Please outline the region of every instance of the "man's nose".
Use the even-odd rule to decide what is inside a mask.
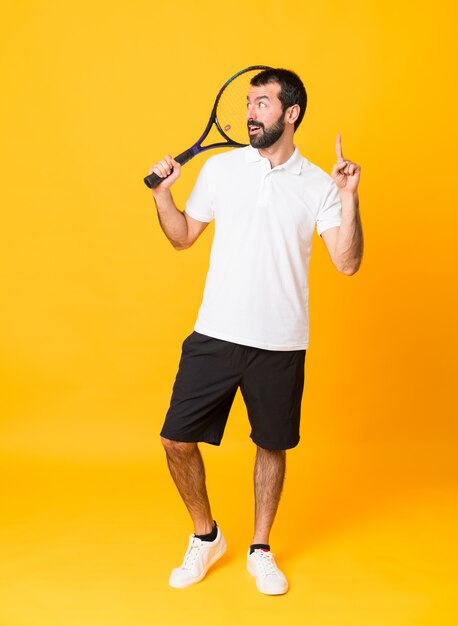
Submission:
[[[256,113],[256,109],[254,108],[248,108],[246,118],[247,116],[247,120],[252,119],[256,120],[257,118]]]

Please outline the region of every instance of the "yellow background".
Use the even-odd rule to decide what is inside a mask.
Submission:
[[[456,3],[450,2],[354,1],[218,3],[207,1],[18,1],[4,10],[0,27],[1,72],[1,404],[0,443],[3,490],[0,530],[0,626],[139,626],[155,624],[307,624],[311,626],[419,626],[456,623],[456,418],[456,193]],[[341,132],[344,156],[362,165],[360,200],[366,248],[361,270],[352,278],[336,272],[321,240],[315,235],[310,272],[311,342],[307,353],[301,444],[290,453],[284,495],[272,536],[272,548],[291,583],[290,593],[278,599],[260,595],[244,566],[252,530],[252,445],[243,401],[237,396],[221,448],[203,447],[213,511],[229,542],[229,552],[200,585],[181,591],[167,587],[169,570],[180,563],[192,526],[167,471],[158,435],[167,408],[183,340],[193,329],[208,265],[213,226],[209,227],[192,249],[177,254],[160,231],[151,194],[141,181],[151,165],[166,152],[179,153],[199,136],[219,85],[239,68],[258,63],[290,68],[302,75],[310,102],[296,142],[303,154],[329,173],[335,160],[335,135]],[[187,165],[173,192],[181,208],[206,157],[202,154]]]

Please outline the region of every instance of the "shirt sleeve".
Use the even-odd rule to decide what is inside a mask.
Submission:
[[[214,209],[212,187],[212,181],[210,180],[208,160],[204,164],[200,171],[195,184],[185,206],[185,213],[197,220],[204,222],[210,222],[215,218]]]
[[[325,194],[316,219],[316,225],[317,231],[320,236],[326,230],[332,227],[340,226],[341,222],[341,203],[339,189],[332,178]]]

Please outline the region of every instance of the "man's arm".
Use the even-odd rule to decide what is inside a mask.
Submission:
[[[164,160],[152,167],[148,173],[154,172],[165,179],[155,188],[152,191],[156,206],[161,227],[166,236],[176,250],[182,250],[190,247],[209,223],[196,220],[185,213],[180,211],[176,206],[171,193],[170,188],[180,175],[180,164],[167,155]]]
[[[342,209],[341,226],[330,228],[323,232],[321,236],[328,250],[333,263],[338,270],[347,275],[353,275],[359,269],[362,259],[364,246],[362,228],[359,210],[359,200],[357,192],[344,192],[340,191]]]
[[[343,157],[340,133],[336,139],[336,148],[337,162],[334,166],[331,175],[339,190],[342,211],[340,226],[328,229],[321,234],[334,264],[339,271],[348,275],[352,275],[359,269],[363,254],[363,238],[359,207],[358,189],[361,167],[357,164]]]

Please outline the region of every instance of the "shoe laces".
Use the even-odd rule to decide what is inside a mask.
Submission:
[[[278,570],[275,561],[274,556],[271,552],[267,552],[263,550],[257,549],[253,552],[256,556],[256,561],[265,576],[272,575],[278,575]]]
[[[187,550],[184,556],[183,563],[181,567],[183,569],[192,569],[197,558],[200,552],[202,544],[202,540],[194,536],[191,536],[190,542]]]

